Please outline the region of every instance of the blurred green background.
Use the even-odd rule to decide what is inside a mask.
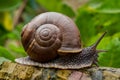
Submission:
[[[72,19],[74,20],[80,31],[81,35],[82,42],[84,47],[89,46],[95,42],[100,36],[103,32],[107,31],[108,32],[97,48],[97,49],[101,49],[108,50],[108,52],[99,54],[99,65],[102,66],[106,66],[119,68],[120,66],[120,0],[1,0],[0,5],[0,63],[2,63],[4,61],[14,61],[14,59],[22,56],[26,56],[26,54],[24,50],[20,41],[20,34],[23,26],[31,20],[32,18],[41,13],[49,11],[59,12],[64,14],[68,16]]]

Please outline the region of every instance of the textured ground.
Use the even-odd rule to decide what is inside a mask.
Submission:
[[[103,67],[93,68],[78,70],[65,70],[55,69],[43,68],[36,67],[23,65],[16,63],[9,62],[5,62],[1,65],[0,66],[0,80],[120,80],[120,69],[114,68]]]

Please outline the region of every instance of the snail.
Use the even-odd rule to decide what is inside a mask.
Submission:
[[[21,34],[21,41],[23,46],[25,50],[28,55],[29,56],[15,59],[16,62],[22,64],[37,66],[42,67],[51,68],[70,69],[78,69],[88,67],[92,67],[90,66],[95,65],[97,66],[97,60],[99,51],[100,52],[105,52],[105,50],[96,50],[96,48],[99,43],[106,33],[105,31],[101,37],[100,37],[96,43],[91,46],[86,48],[82,48],[80,36],[80,33],[75,23],[68,17],[60,13],[54,12],[46,12],[37,16],[33,19],[26,25],[24,27]]]

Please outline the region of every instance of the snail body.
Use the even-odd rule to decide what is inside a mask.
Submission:
[[[96,48],[98,44],[105,34],[105,32],[96,43],[90,47],[84,48],[81,47],[82,44],[81,43],[80,34],[78,29],[74,22],[68,17],[62,14],[54,12],[47,12],[41,14],[36,17],[30,22],[26,25],[25,25],[21,34],[21,39],[23,46],[29,57],[19,58],[15,60],[17,62],[23,64],[36,66],[43,67],[53,68],[70,69],[78,69],[86,67],[89,67],[94,64],[97,64],[97,59],[98,55],[97,53],[103,51],[97,50],[96,49]]]

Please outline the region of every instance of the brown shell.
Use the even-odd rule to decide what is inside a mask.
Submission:
[[[80,37],[79,32],[76,26],[73,21],[69,18],[59,13],[53,12],[49,12],[39,15],[35,18],[23,28],[23,30],[21,36],[22,43],[25,50],[28,54],[29,56],[27,57],[15,59],[16,62],[23,64],[36,66],[43,67],[51,68],[70,69],[78,69],[86,67],[90,67],[93,65],[97,65],[98,52],[106,52],[103,50],[96,50],[97,45],[98,45],[106,33],[106,31],[96,42],[96,43],[89,47],[81,49]],[[67,55],[68,54],[70,55]]]
[[[21,40],[24,48],[27,53],[32,60],[40,62],[44,62],[52,60],[56,58],[57,56],[72,53],[77,53],[81,52],[81,45],[80,34],[78,29],[72,20],[68,17],[59,13],[53,12],[45,12],[47,13],[43,13],[37,16],[30,22],[26,25],[25,25],[21,34]]]

